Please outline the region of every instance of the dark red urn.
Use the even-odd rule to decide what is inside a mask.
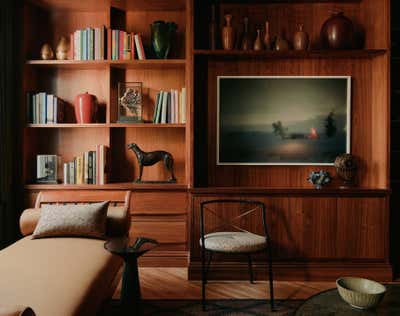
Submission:
[[[323,24],[321,31],[321,40],[323,48],[336,49],[350,49],[353,47],[354,35],[354,26],[351,20],[345,16],[343,12],[334,12],[330,18]]]

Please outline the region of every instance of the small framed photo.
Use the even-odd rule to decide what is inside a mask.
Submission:
[[[141,82],[118,82],[118,123],[142,123],[143,121],[142,84]]]
[[[59,168],[60,160],[59,156],[55,155],[37,155],[37,170],[36,183],[51,184],[58,184],[58,172]]]

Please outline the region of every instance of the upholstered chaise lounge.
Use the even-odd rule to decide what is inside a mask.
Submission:
[[[38,316],[56,316],[95,315],[104,300],[111,296],[117,284],[117,277],[123,261],[104,249],[104,240],[91,238],[73,237],[59,237],[32,239],[31,235],[39,221],[41,204],[58,203],[87,203],[103,201],[110,201],[107,213],[107,237],[127,236],[130,222],[128,208],[130,191],[61,191],[53,192],[49,191],[40,193],[37,199],[35,209],[25,210],[20,219],[21,232],[25,237],[0,252],[0,307],[3,303],[8,306],[30,306]]]

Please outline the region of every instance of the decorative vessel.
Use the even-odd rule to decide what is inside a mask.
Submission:
[[[67,60],[68,58],[69,47],[69,43],[67,39],[65,37],[61,37],[59,42],[56,48],[56,59],[61,60]]]
[[[224,50],[233,50],[235,46],[235,32],[231,24],[232,16],[231,14],[227,14],[224,16],[226,25],[222,28],[222,46]]]
[[[266,50],[270,50],[271,48],[271,40],[270,29],[270,25],[269,21],[266,21],[265,24],[265,33],[263,43],[264,41],[265,48]]]
[[[281,36],[277,36],[277,38],[275,42],[275,50],[278,51],[284,52],[289,50],[289,44],[287,40]]]
[[[54,58],[54,53],[50,45],[46,43],[42,46],[41,51],[41,59],[44,60],[50,60]]]
[[[343,12],[339,11],[335,11],[331,16],[323,25],[321,31],[320,38],[321,36],[321,42],[324,48],[337,49],[349,49],[353,47],[354,30],[354,26],[351,20],[345,16]]]
[[[157,59],[167,59],[170,52],[173,41],[174,41],[177,28],[177,24],[173,22],[155,21],[150,25],[151,29],[151,44],[154,54]]]
[[[256,38],[254,42],[254,47],[252,48],[256,51],[264,50],[263,49],[263,42],[261,38],[261,29],[257,29],[257,34]]]
[[[217,35],[217,31],[216,12],[216,6],[213,4],[211,7],[211,19],[209,25],[209,47],[211,50],[215,50],[216,48],[216,44],[217,40],[216,39]]]
[[[97,101],[95,96],[90,94],[87,91],[86,93],[80,94],[76,96],[74,101],[74,105],[76,120],[78,124],[87,124],[95,122],[95,118],[97,110]]]
[[[357,174],[357,161],[355,157],[353,155],[349,154],[340,154],[335,160],[334,164],[338,175],[343,181],[343,188],[354,186],[354,181]]]
[[[318,171],[320,172],[314,172],[314,171],[309,174],[308,181],[309,182],[314,185],[316,189],[322,189],[323,186],[331,182],[331,178],[329,172],[322,170]]]
[[[294,35],[293,42],[293,46],[295,50],[307,50],[309,45],[309,35],[304,30],[304,25],[302,24],[298,24],[297,28],[297,32]]]
[[[344,277],[338,279],[336,283],[339,294],[343,300],[349,304],[353,307],[359,309],[368,309],[376,307],[380,303],[384,296],[386,292],[386,287],[380,283],[370,280],[362,278],[354,277]]]
[[[243,33],[241,43],[241,49],[247,51],[245,50],[250,50],[252,46],[252,43],[250,35],[248,29],[249,20],[248,17],[244,17],[243,20]]]

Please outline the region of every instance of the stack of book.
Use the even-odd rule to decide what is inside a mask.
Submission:
[[[184,88],[180,91],[172,89],[170,92],[165,91],[161,91],[157,94],[155,107],[153,119],[153,123],[186,123],[186,89]]]
[[[106,58],[109,60],[135,60],[135,46],[136,48],[137,56],[139,60],[145,60],[146,56],[142,41],[140,34],[136,34],[120,30],[107,29],[103,26],[96,28],[87,28],[75,31],[74,33],[70,35],[70,48],[69,59],[76,60],[103,60]]]
[[[88,28],[75,31],[74,33],[70,35],[70,59],[79,60],[104,60],[106,51],[106,40],[105,42],[106,31],[104,26],[96,28]]]
[[[96,151],[90,151],[86,152],[82,155],[75,157],[73,161],[64,163],[64,184],[98,184],[102,185],[107,183],[108,173],[108,147],[101,145],[96,145]]]
[[[63,120],[64,107],[64,103],[61,99],[56,96],[42,92],[37,93],[31,92],[27,92],[27,118],[29,123],[38,124],[52,124],[61,123]]]

